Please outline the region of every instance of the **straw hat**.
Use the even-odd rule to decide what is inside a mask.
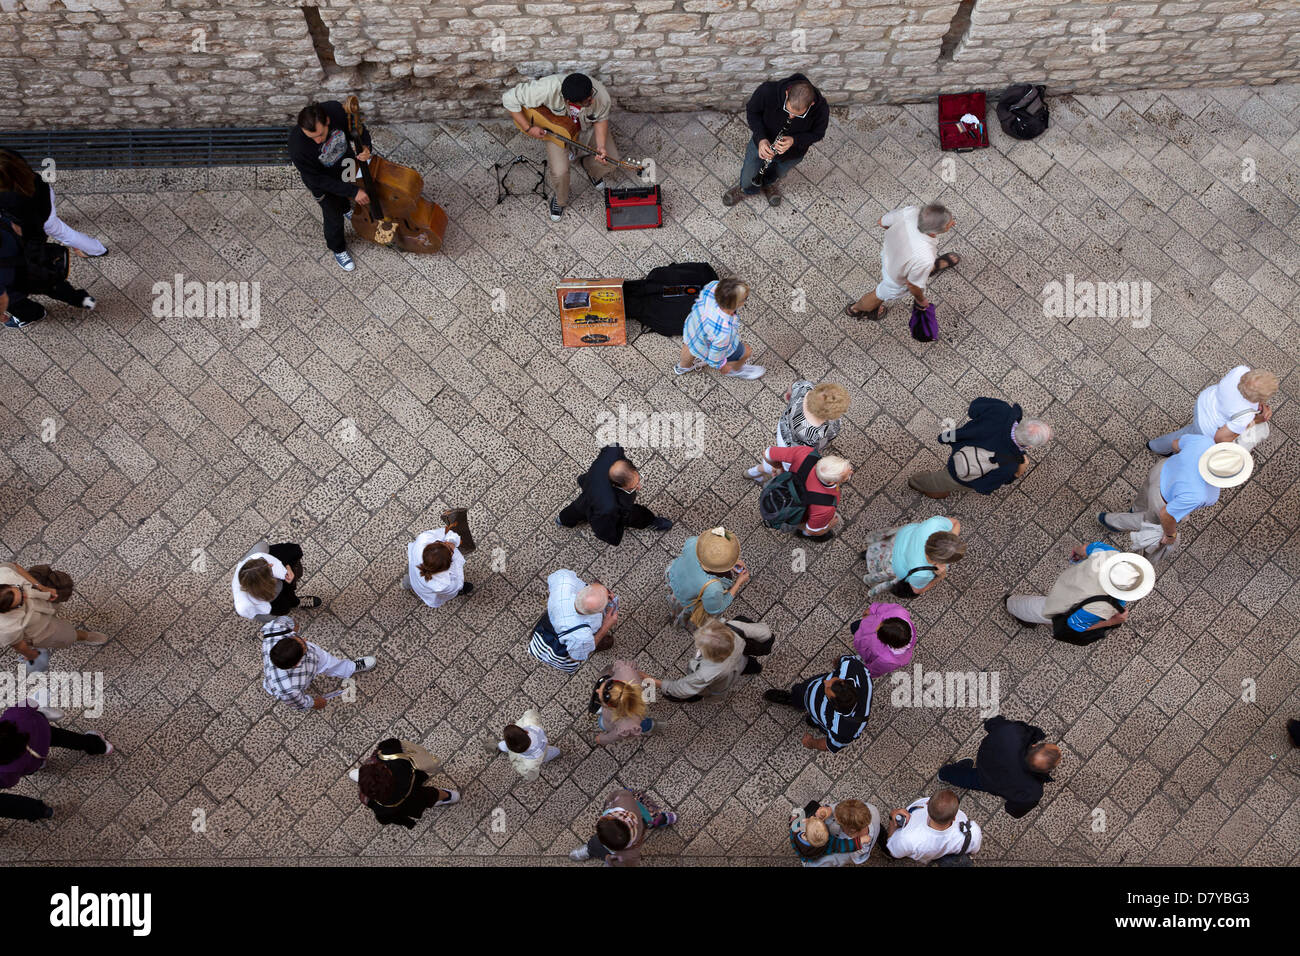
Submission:
[[[1101,563],[1099,576],[1101,586],[1110,596],[1129,602],[1137,600],[1147,595],[1153,590],[1155,582],[1155,568],[1147,558],[1140,554],[1121,552],[1109,552]]]
[[[1201,455],[1198,466],[1201,477],[1210,485],[1221,488],[1230,488],[1244,483],[1250,476],[1253,470],[1253,459],[1249,450],[1236,442],[1221,442],[1213,445]]]
[[[737,562],[740,552],[739,539],[733,534],[720,526],[705,531],[698,536],[695,548],[697,559],[704,570],[714,573],[723,573],[731,570]]]

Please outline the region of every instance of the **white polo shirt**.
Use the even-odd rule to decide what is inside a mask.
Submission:
[[[887,842],[888,851],[896,858],[909,858],[923,863],[932,861],[946,855],[960,852],[966,837],[960,829],[960,823],[969,822],[971,829],[971,840],[967,853],[976,853],[982,844],[982,833],[978,825],[970,821],[963,811],[958,810],[955,819],[946,829],[937,830],[930,826],[926,807],[929,797],[916,800],[907,807],[911,817],[905,826],[896,830]]]
[[[1231,431],[1239,435],[1245,432],[1253,422],[1255,416],[1260,410],[1259,404],[1248,401],[1239,391],[1240,380],[1250,370],[1250,366],[1242,365],[1234,368],[1217,383],[1207,387],[1200,392],[1197,399],[1194,423],[1196,430],[1207,437],[1213,439],[1219,428],[1227,425]]]

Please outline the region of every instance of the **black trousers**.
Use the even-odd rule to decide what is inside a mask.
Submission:
[[[634,502],[620,513],[624,526],[636,529],[644,529],[649,527],[656,517],[652,511],[643,505]],[[559,521],[566,527],[574,527],[586,521],[589,507],[585,492],[559,513]]]
[[[338,195],[328,193],[317,199],[321,206],[323,217],[323,228],[326,245],[331,252],[338,253],[346,250],[345,226],[345,215],[350,209],[352,204],[350,200]]]
[[[45,818],[46,803],[38,799],[20,795],[0,792],[0,818],[5,818],[32,821],[40,820]]]
[[[294,577],[293,582],[283,582],[279,593],[271,602],[271,613],[277,615],[287,614],[301,604],[296,594],[296,587],[303,573],[301,561],[303,556],[302,548],[295,543],[287,542],[269,546],[268,552],[292,570]]]
[[[51,286],[38,290],[34,290],[28,293],[54,299],[81,308],[83,301],[89,294],[86,290],[76,288],[65,278]]]

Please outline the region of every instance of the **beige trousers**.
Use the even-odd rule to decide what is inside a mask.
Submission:
[[[568,147],[546,140],[547,160],[547,181],[559,205],[564,208],[568,205],[570,192],[570,161]],[[616,173],[621,172],[621,168],[611,164],[601,162],[593,155],[585,154],[579,158],[579,163],[588,174],[597,179]],[[606,152],[609,157],[615,159],[621,158],[611,134],[606,140]],[[580,134],[578,138],[582,142],[592,145],[592,136],[589,131],[586,135]]]

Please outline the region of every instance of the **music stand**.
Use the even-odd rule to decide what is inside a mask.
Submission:
[[[506,197],[524,195],[524,193],[516,193],[510,189],[507,179],[510,172],[514,167],[522,164],[537,174],[538,180],[529,192],[541,195],[543,199],[547,198],[545,187],[545,180],[546,160],[539,165],[536,161],[522,155],[518,155],[508,163],[497,163],[493,165],[497,178],[498,192],[496,204],[499,205]]]

